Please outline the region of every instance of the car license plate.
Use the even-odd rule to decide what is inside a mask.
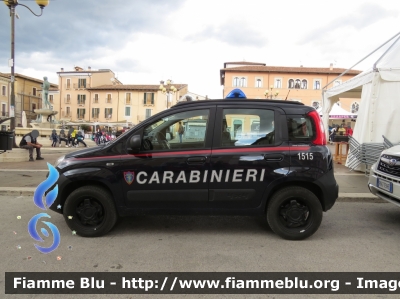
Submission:
[[[379,188],[391,193],[393,192],[393,184],[390,182],[383,180],[379,178],[377,178],[377,184],[378,188]]]

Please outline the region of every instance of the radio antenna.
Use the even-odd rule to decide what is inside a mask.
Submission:
[[[289,90],[287,95],[285,99],[285,101],[286,101],[290,92],[290,90]]]

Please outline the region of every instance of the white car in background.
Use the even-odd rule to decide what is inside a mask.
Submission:
[[[383,151],[378,161],[374,164],[371,167],[369,178],[368,186],[371,192],[372,193],[380,198],[392,203],[400,207],[400,144]]]

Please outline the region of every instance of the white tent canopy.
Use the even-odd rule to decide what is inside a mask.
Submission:
[[[323,94],[323,108],[324,114],[323,119],[326,128],[328,124],[329,111],[340,98],[361,98],[360,106],[354,131],[353,136],[360,144],[374,142],[378,143],[383,142],[382,134],[393,143],[398,143],[400,140],[400,136],[394,128],[400,128],[400,37],[397,37],[395,41],[377,62],[369,69],[340,85],[327,90]]]
[[[329,118],[332,119],[346,119],[357,118],[357,114],[349,112],[341,107],[338,103],[334,104],[329,114]]]

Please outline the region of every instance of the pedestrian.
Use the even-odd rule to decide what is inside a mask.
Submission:
[[[68,132],[67,138],[68,140],[68,145],[69,147],[74,146],[75,146],[74,139],[74,137],[72,137],[72,132],[73,134],[74,130],[73,128],[70,128]]]
[[[57,143],[57,142],[59,138],[56,132],[56,130],[53,130],[51,135],[52,145],[50,146],[55,147],[56,147]]]
[[[62,130],[60,130],[59,139],[59,147],[61,147],[61,141],[64,141],[65,143],[65,147],[68,147],[68,143],[69,143],[67,136],[66,137],[65,132],[62,128]]]
[[[181,144],[182,142],[182,136],[184,133],[184,127],[182,126],[182,122],[179,122],[178,131],[180,142]]]
[[[76,142],[76,130],[73,130],[71,133],[72,146],[76,147],[78,146]]]
[[[353,131],[351,127],[351,125],[348,125],[347,129],[346,130],[346,135],[351,136],[353,135]]]
[[[336,135],[336,126],[333,126],[329,137],[331,142],[334,142],[334,139]]]
[[[76,136],[77,143],[76,144],[77,148],[79,145],[79,143],[81,143],[86,147],[88,147],[86,143],[82,140],[84,140],[84,136],[81,131],[79,131]]]
[[[339,135],[343,136],[344,135],[346,134],[346,128],[345,130],[343,123],[338,130]]]
[[[44,159],[41,155],[41,149],[42,145],[37,142],[37,138],[39,135],[39,131],[37,130],[33,130],[33,131],[23,136],[23,137],[19,145],[21,149],[22,148],[30,150],[29,151],[29,161],[34,161],[33,156],[33,150],[35,147],[36,151],[36,160],[44,160]]]

